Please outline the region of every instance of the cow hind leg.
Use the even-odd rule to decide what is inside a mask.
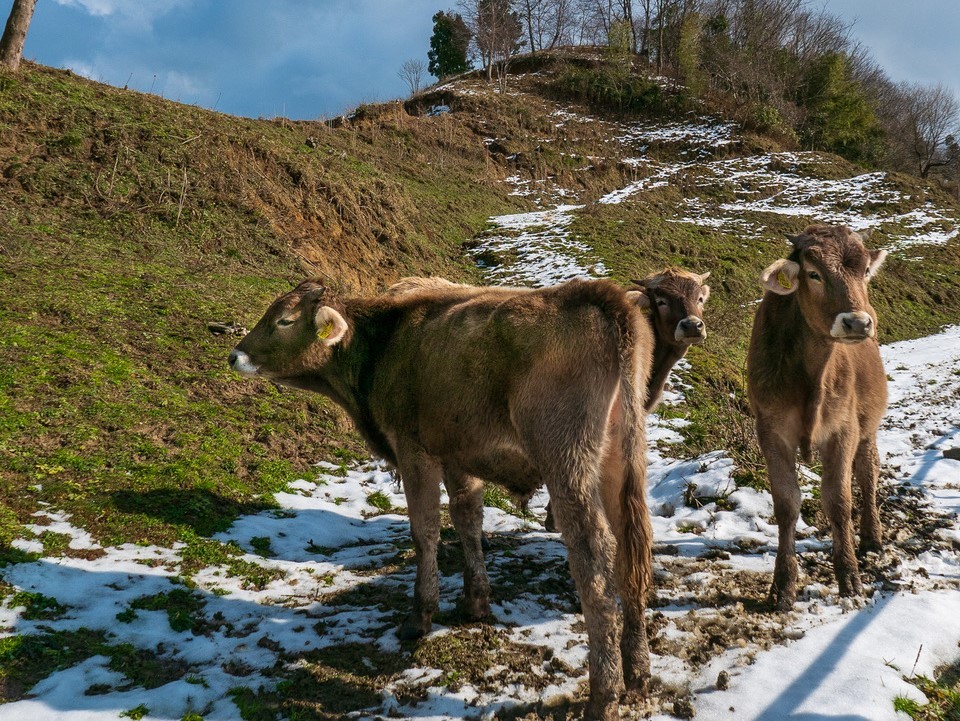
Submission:
[[[797,592],[798,570],[795,546],[795,530],[801,507],[801,496],[796,471],[796,447],[758,424],[758,440],[766,461],[775,515],[778,526],[778,547],[773,580],[770,591],[770,600],[778,611],[789,611],[795,603]]]
[[[489,594],[489,583],[485,568],[482,541],[482,521],[483,517],[482,498],[483,483],[477,478],[459,473],[446,471],[444,480],[450,500],[449,509],[455,527],[459,535],[464,555],[464,610],[471,619],[480,619],[490,615]]]
[[[604,372],[588,373],[592,366],[586,363],[579,368],[534,375],[534,380],[524,391],[513,411],[514,421],[538,475],[546,480],[554,519],[567,548],[569,566],[579,594],[588,637],[590,698],[585,713],[585,719],[605,721],[618,718],[618,701],[624,689],[615,575],[616,539],[608,521],[601,495],[602,462],[610,403],[600,399],[612,397],[615,380]],[[610,368],[612,364],[606,361],[596,365],[602,369]],[[549,427],[544,427],[544,418],[550,419]],[[600,392],[605,386],[610,389],[607,393]]]
[[[614,562],[616,543],[602,508],[601,502],[595,493],[580,494],[562,485],[565,480],[549,484],[554,516],[568,551],[569,566],[579,594],[589,641],[589,671],[590,697],[584,718],[604,720],[619,718],[617,708],[620,695],[624,689],[618,613],[615,595]]]
[[[853,473],[861,492],[861,515],[859,552],[863,554],[881,549],[882,537],[882,529],[877,502],[877,489],[879,473],[879,457],[874,436],[861,441],[854,456]]]
[[[440,485],[442,474],[439,465],[424,455],[412,453],[410,458],[398,457],[399,470],[406,498],[417,567],[412,611],[398,629],[398,636],[403,640],[411,640],[421,637],[431,629],[433,615],[439,606],[439,592],[437,554],[440,524]]]
[[[648,588],[646,583],[636,589],[628,576],[635,562],[626,551],[626,543],[632,540],[640,540],[643,547],[642,555],[648,567],[652,567],[652,529],[643,495],[633,500],[640,505],[632,511],[638,515],[641,530],[640,539],[624,539],[617,542],[617,558],[615,566],[623,613],[623,626],[621,638],[621,651],[624,680],[628,698],[634,700],[645,697],[649,689],[650,669],[649,649],[645,623],[645,612]],[[621,441],[618,437],[608,448],[604,462],[601,489],[607,519],[613,529],[624,529],[624,514],[630,502],[625,500],[623,493],[629,470],[635,474],[641,489],[645,489],[646,464],[643,452],[637,452],[629,469],[624,457]],[[645,448],[645,432],[642,426],[634,430],[639,448]]]

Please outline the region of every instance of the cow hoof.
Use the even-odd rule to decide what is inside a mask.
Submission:
[[[858,572],[841,575],[838,579],[839,593],[841,597],[855,597],[862,596],[862,587]]]
[[[400,640],[405,641],[412,641],[423,637],[430,629],[432,625],[430,619],[425,620],[420,614],[412,613],[397,630],[397,634]]]
[[[555,522],[550,502],[547,503],[546,510],[546,515],[544,521],[544,529],[549,532],[554,533],[559,531]]]
[[[796,589],[782,588],[775,583],[771,585],[768,599],[776,611],[783,613],[789,612],[793,609],[796,599]]]
[[[867,539],[861,539],[858,549],[858,556],[863,557],[870,553],[879,553],[882,549],[882,545],[879,540]]]
[[[625,673],[625,683],[626,689],[623,698],[623,702],[627,704],[633,704],[638,703],[646,699],[649,695],[650,679],[649,674],[645,674],[637,677],[630,677]]]
[[[489,601],[488,597],[476,597],[472,598],[464,597],[461,600],[463,613],[471,620],[476,621],[482,620],[489,617],[491,613]]]
[[[619,721],[620,717],[619,711],[617,703],[612,701],[595,703],[592,699],[587,705],[584,712],[584,721]]]

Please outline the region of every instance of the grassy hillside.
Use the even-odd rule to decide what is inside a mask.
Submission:
[[[0,529],[1,542],[43,502],[66,510],[104,542],[190,540],[219,528],[320,459],[350,459],[365,452],[342,414],[333,404],[259,383],[242,383],[227,370],[224,357],[237,338],[209,334],[208,320],[253,324],[271,298],[305,276],[319,276],[340,292],[372,292],[406,274],[436,274],[476,281],[478,271],[460,247],[496,214],[530,206],[531,201],[511,195],[505,176],[556,177],[594,193],[620,185],[623,173],[613,164],[577,175],[582,159],[606,142],[602,128],[540,153],[538,138],[558,132],[537,98],[451,98],[441,91],[403,105],[362,106],[350,117],[327,123],[235,118],[88,81],[72,74],[26,63],[21,73],[0,75],[0,294]],[[446,101],[455,111],[432,116],[429,108]]]
[[[210,335],[207,321],[253,323],[272,296],[308,275],[319,275],[340,291],[370,291],[407,273],[433,273],[463,277],[473,272],[458,246],[493,213],[514,207],[473,130],[448,118],[414,117],[392,105],[379,120],[350,122],[335,130],[326,124],[243,120],[97,84],[64,72],[28,65],[21,74],[0,76],[0,295],[0,509],[5,539],[42,501],[66,509],[104,541],[188,539],[224,526],[234,514],[322,458],[349,458],[363,450],[337,409],[321,400],[281,391],[267,384],[240,383],[226,368],[225,355],[237,338]]]

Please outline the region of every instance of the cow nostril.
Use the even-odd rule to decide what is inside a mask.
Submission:
[[[681,321],[679,325],[682,330],[686,332],[689,331],[702,331],[704,327],[704,323],[701,319],[693,317],[694,318],[687,318]]]
[[[236,362],[239,357],[239,353],[235,350],[230,352],[228,358],[228,362],[231,368],[235,365]]]

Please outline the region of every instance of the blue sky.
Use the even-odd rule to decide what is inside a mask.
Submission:
[[[47,65],[68,68],[101,82],[162,94],[166,98],[251,117],[285,116],[302,120],[334,115],[362,102],[378,101],[408,95],[407,85],[396,75],[403,61],[416,57],[426,61],[433,14],[439,9],[437,0],[39,0],[23,56]],[[0,2],[5,20],[13,0]]]
[[[404,60],[415,58],[425,61],[435,11],[455,6],[453,0],[39,0],[25,48],[25,57],[53,67],[67,67],[94,80],[160,94],[167,98],[249,117],[287,116],[298,120],[334,116],[361,103],[407,96],[407,86],[396,74]],[[944,82],[960,99],[960,0],[830,0],[810,7],[822,7],[855,24],[852,30],[894,80],[929,83]],[[5,20],[13,0],[0,0],[0,12]]]

